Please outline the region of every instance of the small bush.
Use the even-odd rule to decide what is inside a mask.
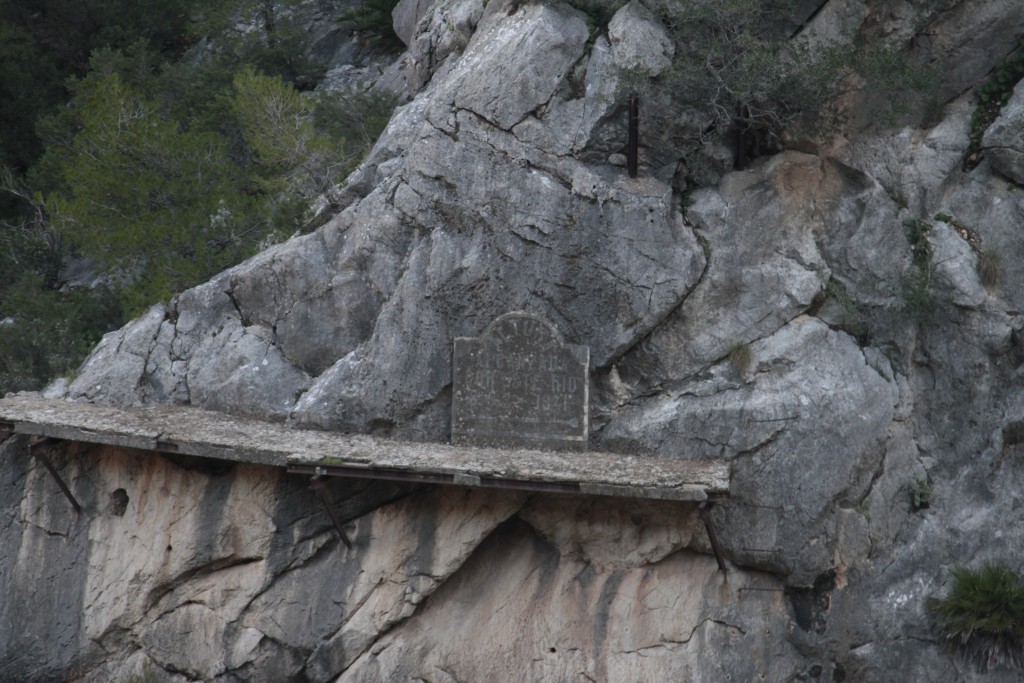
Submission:
[[[970,170],[978,164],[982,157],[981,143],[984,133],[998,117],[1003,107],[1009,100],[1017,83],[1024,77],[1024,46],[1021,46],[994,68],[989,77],[976,91],[977,106],[971,120],[970,145],[964,164],[965,169]]]
[[[753,352],[750,344],[745,342],[738,342],[731,347],[727,356],[730,363],[737,372],[742,374],[747,372],[750,368],[753,362]]]
[[[931,597],[926,602],[926,610],[932,615],[943,638],[963,659],[979,668],[982,672],[1002,666],[1020,670],[1024,661],[1024,580],[1020,575],[1001,564],[987,563],[977,570],[962,566],[952,569],[952,586],[943,597]]]
[[[386,47],[400,49],[405,46],[394,31],[392,12],[398,4],[398,0],[365,0],[356,7],[340,16],[341,21],[352,21],[355,29],[370,35]]]
[[[63,292],[46,289],[36,276],[26,273],[0,297],[0,398],[7,392],[41,389],[50,379],[72,373],[103,334],[122,325],[123,319],[115,298],[105,289]]]
[[[1003,270],[1003,266],[1001,257],[999,253],[987,249],[983,249],[978,253],[976,269],[981,282],[987,289],[991,290],[998,287],[1002,280]]]
[[[236,74],[234,81],[233,112],[240,124],[245,141],[256,154],[267,172],[263,180],[264,188],[274,193],[291,189],[309,200],[326,193],[343,180],[354,161],[345,154],[344,142],[321,133],[314,124],[314,101],[300,94],[295,88],[280,77],[270,77],[247,68]]]
[[[333,139],[342,141],[346,155],[353,160],[350,170],[366,156],[389,122],[400,99],[394,94],[383,92],[352,90],[335,92],[320,93],[314,112],[314,124],[317,130]]]
[[[933,266],[932,261],[933,250],[928,238],[932,226],[927,220],[919,218],[903,220],[906,235],[911,247],[912,265],[905,274],[901,283],[900,297],[903,301],[897,312],[902,316],[912,320],[923,321],[929,318],[934,311],[934,293],[932,283]]]
[[[931,229],[931,225],[927,220],[918,218],[904,220],[903,223],[908,241],[910,242],[913,258],[915,265],[922,266],[927,264],[931,257],[932,251],[928,238]]]
[[[908,486],[912,511],[916,512],[930,507],[930,501],[934,488],[932,484],[925,478],[915,478]]]

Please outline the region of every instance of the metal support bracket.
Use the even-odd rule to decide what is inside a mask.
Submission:
[[[56,482],[65,496],[69,501],[77,514],[81,514],[82,508],[56,470],[46,455],[45,451],[60,443],[60,440],[51,438],[43,438],[43,439],[32,441],[29,446],[30,453],[41,462]]]
[[[697,510],[699,519],[703,522],[717,562],[720,571],[724,573],[728,572],[711,519],[710,512],[715,503],[709,499],[700,503]]]
[[[343,529],[333,510],[327,498],[326,491],[322,476],[318,474],[312,477],[310,485],[310,489],[315,493],[321,502],[334,525],[340,538],[348,550],[352,549],[352,543]]]

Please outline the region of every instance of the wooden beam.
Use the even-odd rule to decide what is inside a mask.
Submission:
[[[371,437],[292,428],[284,424],[180,406],[118,407],[45,399],[31,393],[0,399],[0,422],[14,424],[14,432],[59,439],[216,459],[287,467],[289,471],[310,474],[541,491],[698,502],[729,495],[730,470],[729,461],[675,459],[597,452],[556,452],[521,449],[503,449],[396,441]]]

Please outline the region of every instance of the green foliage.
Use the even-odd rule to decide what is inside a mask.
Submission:
[[[910,497],[911,510],[916,512],[929,507],[931,497],[934,487],[927,478],[915,478],[908,486],[909,497]]]
[[[741,374],[745,374],[750,368],[753,362],[753,352],[750,344],[746,342],[736,342],[730,349],[727,355],[728,360],[734,369]]]
[[[314,122],[317,129],[332,139],[344,143],[345,155],[354,161],[365,156],[385,129],[399,101],[398,96],[388,93],[352,90],[348,91],[321,93],[314,112]]]
[[[585,13],[587,17],[587,22],[593,39],[594,34],[606,27],[615,13],[626,4],[626,0],[569,0],[569,4]]]
[[[927,220],[919,218],[905,219],[902,223],[906,231],[907,238],[910,243],[913,257],[914,264],[922,267],[928,264],[932,255],[932,248],[928,239],[931,228],[931,224]]]
[[[214,4],[185,0],[159,0],[141,5],[125,0],[84,0],[74,3],[0,1],[0,126],[8,133],[0,139],[0,316],[0,391],[38,387],[47,377],[69,371],[110,325],[241,260],[258,249],[311,227],[313,201],[342,181],[386,125],[396,101],[384,96],[356,93],[315,98],[298,95],[315,84],[324,68],[302,57],[307,43],[301,0],[233,0]],[[62,270],[68,258],[86,258],[105,287],[89,292],[68,291]],[[202,35],[214,36],[180,60]]]
[[[344,140],[335,139],[318,131],[314,123],[314,101],[304,97],[279,77],[269,77],[247,68],[235,76],[232,110],[240,125],[245,141],[266,168],[265,184],[272,192],[292,188],[308,200],[328,192],[342,179],[344,173],[353,165],[345,153]]]
[[[236,30],[228,33],[228,53],[237,67],[243,64],[249,65],[261,72],[274,76],[279,76],[301,90],[312,89],[325,72],[325,65],[303,56],[308,39],[305,28],[300,22],[298,8],[301,0],[242,0],[234,14],[243,18],[251,25],[258,26],[257,30]]]
[[[227,80],[217,62],[212,73],[195,66],[192,71],[214,89],[203,106],[184,66],[160,67],[143,44],[121,51],[97,51],[90,74],[72,84],[74,98],[69,106],[46,122],[47,151],[31,176],[37,187],[47,190],[44,210],[57,234],[95,262],[119,292],[127,311],[136,312],[155,301],[201,281],[252,253],[258,245],[309,228],[311,202],[323,196],[328,199],[385,127],[396,100],[387,96],[351,93],[315,99],[301,94],[280,76],[268,76],[246,67]]]
[[[53,2],[49,0],[8,0],[0,3],[0,130],[6,131],[0,142],[0,162],[22,171],[32,164],[43,150],[34,130],[35,121],[66,98],[64,83],[71,76],[81,76],[89,70],[89,57],[95,50],[106,47],[118,49],[141,41],[165,60],[178,56],[195,41],[195,35],[191,32],[190,16],[200,3],[195,0],[162,0],[140,3],[133,0],[77,0],[73,2]]]
[[[383,45],[397,49],[405,46],[394,31],[392,13],[400,0],[365,0],[339,17],[341,21],[352,21],[355,29],[373,36]]]
[[[910,63],[905,55],[896,50],[884,48],[863,48],[850,50],[846,59],[849,69],[863,79],[872,96],[872,115],[875,120],[887,126],[895,126],[907,120],[908,116],[914,113],[916,100],[930,97],[936,90],[941,81],[940,74],[930,66]],[[934,107],[934,103],[928,102],[926,108]]]
[[[952,569],[952,583],[945,596],[928,598],[925,605],[945,641],[965,659],[984,671],[1002,666],[1020,670],[1024,661],[1024,580],[1019,574],[1000,564],[986,563],[978,571],[961,565]]]
[[[41,145],[34,132],[35,119],[59,101],[63,94],[61,75],[52,57],[33,41],[32,35],[23,27],[0,20],[0,128],[4,133],[0,149],[0,165],[25,169],[41,154]]]
[[[786,11],[791,3],[787,0],[727,0],[720,2],[676,2],[672,0],[648,0],[647,4],[663,22],[676,44],[675,58],[669,73],[663,77],[664,86],[671,89],[681,104],[707,113],[713,126],[722,131],[729,129],[736,118],[776,133],[802,113],[822,106],[833,91],[835,76],[819,77],[828,69],[826,63],[835,56],[825,51],[815,53],[789,44],[774,32],[775,18]]]
[[[30,273],[38,277],[46,288],[51,289],[58,287],[65,252],[64,241],[59,233],[51,228],[43,203],[38,196],[33,196],[29,188],[6,166],[0,169],[0,193],[21,201],[28,209],[16,220],[0,220],[0,298],[23,274]]]
[[[165,114],[159,103],[133,92],[117,75],[96,74],[84,79],[77,94],[77,114],[81,128],[57,165],[68,193],[47,196],[46,207],[58,229],[118,282],[127,310],[135,312],[207,277],[244,257],[262,236],[263,221],[259,217],[257,202],[248,188],[249,178],[229,157],[226,141],[215,133],[187,129],[176,119]]]
[[[655,109],[674,111],[674,119],[648,122],[651,127],[667,130],[684,158],[690,180],[698,185],[713,181],[727,166],[724,150],[735,149],[737,161],[782,149],[784,137],[826,140],[839,131],[849,117],[840,104],[843,92],[858,89],[858,104],[871,112],[867,119],[882,124],[906,123],[910,115],[918,116],[927,111],[939,80],[933,68],[913,63],[905,51],[861,36],[853,46],[825,46],[791,38],[791,33],[802,14],[801,4],[793,0],[642,0],[667,30],[675,48],[671,67],[656,77],[639,69],[624,75],[620,97],[636,92],[644,101],[660,103]],[[574,4],[587,12],[593,33],[601,28],[619,0],[574,0]],[[924,17],[932,17],[942,2],[917,3]]]
[[[123,320],[115,298],[104,290],[60,292],[44,288],[41,279],[27,272],[6,291],[0,302],[0,370],[0,396],[12,391],[40,389],[48,380],[74,371],[90,348],[107,332],[122,324]]]
[[[935,303],[932,285],[932,271],[930,266],[918,266],[914,265],[903,277],[899,294],[902,303],[894,312],[906,320],[923,322],[929,319],[934,312]]]
[[[903,317],[910,320],[922,321],[930,316],[934,311],[934,294],[932,286],[933,265],[932,260],[932,248],[928,238],[932,226],[927,220],[916,218],[903,220],[903,224],[911,247],[912,257],[911,269],[905,274],[901,286],[902,305],[898,312]]]

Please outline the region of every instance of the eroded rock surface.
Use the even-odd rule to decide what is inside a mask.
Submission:
[[[448,440],[452,337],[477,336],[495,316],[521,308],[554,321],[569,342],[590,346],[594,446],[659,458],[723,458],[732,464],[732,496],[711,512],[731,571],[719,575],[706,532],[692,506],[336,482],[331,495],[356,544],[346,552],[305,481],[256,465],[216,470],[113,448],[56,457],[87,511],[76,519],[17,437],[3,443],[0,585],[0,663],[26,680],[51,680],[75,671],[112,679],[154,668],[172,681],[581,680],[1012,681],[1020,674],[999,669],[983,677],[944,649],[923,604],[946,584],[951,566],[994,560],[1015,567],[1024,545],[1021,445],[1024,440],[1024,260],[1021,249],[1024,202],[1015,155],[1019,91],[984,138],[982,164],[965,171],[975,87],[1010,50],[1024,26],[1024,5],[1004,0],[954,3],[921,26],[918,3],[799,2],[783,27],[821,45],[866,34],[912,43],[911,54],[945,72],[935,116],[898,129],[874,124],[866,93],[848,130],[836,140],[757,159],[742,171],[729,171],[730,149],[694,188],[673,135],[703,130],[701,117],[647,101],[638,179],[622,169],[626,126],[619,68],[662,71],[673,52],[654,16],[628,3],[603,31],[592,32],[586,14],[565,4],[441,0],[404,4],[395,15],[408,48],[400,70],[412,95],[344,192],[348,207],[311,235],[294,238],[161,305],[103,340],[66,390],[71,399],[126,404],[174,402],[320,427],[435,442]],[[911,487],[929,491],[927,507],[912,504]]]

